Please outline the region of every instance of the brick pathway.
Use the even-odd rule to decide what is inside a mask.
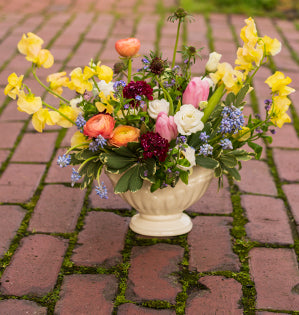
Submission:
[[[187,235],[165,239],[153,239],[137,235],[128,229],[128,222],[132,212],[128,205],[111,193],[108,200],[100,200],[91,190],[83,191],[69,186],[70,170],[58,168],[55,160],[68,143],[71,133],[52,127],[42,134],[35,133],[27,116],[17,111],[15,102],[10,102],[3,94],[7,76],[12,72],[25,73],[29,65],[16,51],[16,45],[23,32],[33,31],[43,38],[57,60],[55,70],[84,66],[92,57],[112,66],[117,57],[113,47],[117,39],[134,35],[142,41],[142,53],[159,47],[170,58],[175,34],[175,26],[165,21],[174,0],[47,0],[43,1],[15,0],[0,0],[0,229],[0,314],[162,314],[293,314],[299,314],[299,277],[298,266],[299,244],[299,103],[293,93],[290,113],[293,123],[286,126],[275,135],[272,145],[263,144],[265,149],[261,161],[248,161],[242,170],[243,182],[232,186],[226,181],[224,189],[216,194],[216,182],[212,184],[204,197],[187,211],[193,219],[194,229]],[[281,54],[275,57],[271,69],[264,69],[256,75],[254,96],[250,100],[249,112],[263,112],[263,101],[269,92],[263,82],[272,70],[280,69],[293,78],[292,87],[299,89],[299,32],[292,21],[272,20],[268,18],[255,18],[258,28],[272,37],[276,37],[285,44]],[[186,25],[185,39],[190,43],[205,47],[203,55],[205,61],[210,50],[214,49],[223,54],[223,60],[234,62],[237,36],[244,23],[244,16],[211,14],[208,19],[195,14],[196,23]],[[165,8],[165,15],[156,13],[155,5]],[[204,62],[195,66],[197,75],[202,71]],[[39,92],[39,87],[31,80],[34,91]],[[48,74],[41,70],[43,79]]]

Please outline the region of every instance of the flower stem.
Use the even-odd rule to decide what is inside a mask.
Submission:
[[[179,37],[180,32],[181,20],[180,18],[179,20],[177,29],[176,40],[173,53],[172,68],[175,66],[175,62],[177,49]]]
[[[59,111],[59,110],[43,101],[42,100],[43,105],[44,105],[49,108],[57,112],[63,117],[74,125],[76,124],[76,123],[64,114]]]
[[[70,102],[66,99],[60,95],[55,92],[44,84],[43,84],[36,74],[35,68],[32,67],[32,73],[34,77],[41,86],[47,91],[53,95],[57,97],[61,100],[67,104],[70,104]]]
[[[129,84],[131,80],[132,66],[132,59],[130,56],[128,59],[128,70],[127,81]]]
[[[222,85],[220,85],[211,97],[205,110],[204,111],[204,115],[202,119],[200,120],[204,123],[206,122],[214,109],[221,99],[223,95],[224,89],[225,87],[223,83]]]
[[[170,95],[166,89],[164,87],[162,83],[158,77],[156,75],[156,79],[158,83],[162,89],[165,96],[168,100],[170,105],[169,110],[169,115],[172,116],[174,115],[174,108],[172,99]]]

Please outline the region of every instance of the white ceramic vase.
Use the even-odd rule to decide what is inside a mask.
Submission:
[[[192,222],[189,216],[182,212],[187,208],[200,199],[208,187],[213,177],[213,170],[211,170],[196,166],[189,177],[188,186],[180,180],[174,188],[170,187],[159,189],[152,193],[150,191],[151,184],[147,181],[144,181],[142,188],[138,191],[134,193],[128,192],[119,195],[139,212],[134,215],[130,222],[130,228],[135,232],[142,235],[151,236],[174,236],[188,233],[192,228]],[[107,172],[107,174],[114,187],[121,175],[112,174]]]

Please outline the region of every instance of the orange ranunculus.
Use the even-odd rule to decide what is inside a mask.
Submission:
[[[113,145],[117,147],[126,146],[128,142],[137,142],[140,135],[140,130],[134,127],[130,126],[120,125],[114,129],[112,136],[109,141],[111,145]]]
[[[111,136],[115,125],[115,121],[113,117],[109,115],[105,114],[98,114],[89,119],[86,123],[83,129],[83,134],[89,137],[90,138],[95,138],[99,136],[100,135],[106,139],[109,139]]]
[[[131,57],[135,56],[138,52],[140,48],[140,41],[136,38],[125,38],[127,39],[122,39],[118,40],[115,44],[115,48],[119,55],[123,57]]]

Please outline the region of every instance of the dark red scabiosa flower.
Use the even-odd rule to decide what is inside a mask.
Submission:
[[[130,101],[130,104],[134,106],[139,106],[141,98],[144,96],[149,100],[153,100],[153,90],[152,88],[147,82],[143,81],[131,81],[128,85],[124,87],[123,92],[123,94],[124,98],[129,99],[134,99]]]
[[[152,132],[148,132],[140,136],[140,139],[141,145],[143,149],[144,150],[143,155],[145,159],[156,157],[158,158],[160,162],[164,162],[167,156],[167,153],[169,148],[169,144],[167,140],[159,135],[160,134]]]

